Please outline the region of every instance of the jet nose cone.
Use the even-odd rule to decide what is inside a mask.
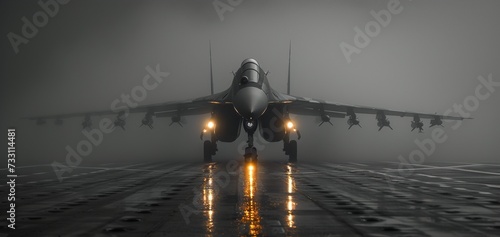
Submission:
[[[245,118],[250,119],[250,118],[255,119],[259,117],[264,113],[267,108],[268,100],[266,95],[261,89],[254,87],[247,87],[238,91],[235,97],[233,102],[235,110],[242,116]]]

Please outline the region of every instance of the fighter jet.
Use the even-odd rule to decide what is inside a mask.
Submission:
[[[311,116],[318,116],[321,120],[321,124],[326,123],[332,124],[330,118],[344,118],[348,116],[347,123],[350,128],[355,125],[361,126],[356,114],[374,114],[380,131],[384,127],[388,127],[392,130],[388,116],[413,117],[411,125],[412,131],[417,127],[421,133],[424,127],[420,119],[431,119],[431,126],[441,125],[443,119],[450,120],[462,120],[467,118],[461,117],[393,110],[362,106],[351,105],[290,95],[290,83],[291,47],[290,43],[289,55],[287,94],[281,93],[272,88],[269,83],[268,74],[256,60],[250,58],[243,60],[237,71],[233,73],[234,77],[228,89],[214,94],[213,83],[211,48],[210,46],[210,75],[211,95],[184,101],[177,101],[151,105],[143,105],[128,109],[130,113],[146,113],[142,123],[152,129],[153,117],[159,118],[166,117],[171,118],[170,126],[175,123],[180,124],[181,117],[195,115],[209,114],[210,118],[206,123],[200,136],[203,141],[205,134],[209,138],[203,142],[203,158],[204,162],[210,162],[218,150],[217,142],[233,142],[239,137],[242,126],[248,138],[244,156],[245,161],[257,161],[257,150],[254,146],[254,135],[257,130],[267,142],[282,142],[284,152],[289,158],[289,162],[297,162],[297,140],[300,139],[300,132],[290,117],[290,114]],[[116,114],[112,111],[98,111],[63,115],[29,117],[40,124],[46,119],[58,119],[79,116],[85,117],[82,126],[87,130],[92,124],[90,116],[98,116],[110,114]],[[122,110],[117,115],[114,125],[125,129],[125,121]],[[298,139],[293,140],[292,133],[297,133]]]

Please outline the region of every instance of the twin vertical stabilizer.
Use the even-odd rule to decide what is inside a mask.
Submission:
[[[288,71],[288,75],[287,90],[287,94],[290,95],[290,86],[291,80],[290,75],[291,59],[291,41],[290,39],[289,50],[289,58]]]

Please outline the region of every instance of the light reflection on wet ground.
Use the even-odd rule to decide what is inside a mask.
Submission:
[[[18,230],[10,236],[27,236],[36,232],[40,236],[253,236],[354,236],[358,235],[389,236],[397,235],[416,236],[440,236],[444,235],[461,236],[496,236],[500,230],[500,176],[494,168],[499,166],[480,164],[458,168],[445,168],[453,165],[443,163],[427,166],[408,177],[398,176],[395,171],[397,164],[386,163],[294,164],[267,162],[248,164],[233,161],[205,164],[113,164],[77,169],[72,176],[61,183],[54,179],[50,166],[25,168],[20,169],[22,176],[18,183]],[[3,219],[1,233],[7,231]],[[0,189],[5,193],[5,184]]]
[[[243,176],[243,196],[242,201],[240,205],[240,211],[242,214],[241,220],[241,224],[243,232],[242,234],[247,234],[253,236],[260,235],[262,234],[261,217],[259,211],[260,206],[259,204],[260,200],[256,197],[256,193],[258,193],[258,173],[257,169],[258,165],[254,164],[246,164],[242,169],[243,171],[241,176]]]

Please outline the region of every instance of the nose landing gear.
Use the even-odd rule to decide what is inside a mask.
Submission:
[[[244,161],[247,162],[256,162],[257,160],[258,155],[257,154],[257,150],[254,146],[253,141],[253,135],[257,128],[257,121],[255,121],[251,119],[247,120],[245,120],[243,124],[244,129],[247,133],[248,134],[248,138],[247,142],[248,146],[245,148]]]
[[[257,157],[258,157],[257,153],[257,149],[256,148],[252,146],[251,148],[250,146],[245,148],[245,152],[244,159],[245,163],[248,163],[257,162]]]

